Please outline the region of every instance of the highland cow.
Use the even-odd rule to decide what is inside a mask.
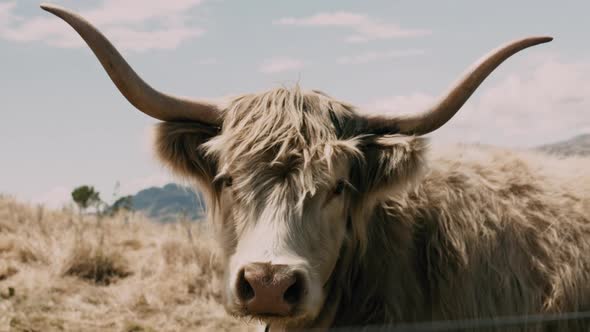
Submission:
[[[210,218],[216,229],[225,268],[224,306],[231,315],[261,319],[271,331],[313,327],[358,326],[567,312],[590,309],[590,161],[584,158],[562,161],[530,153],[483,147],[464,146],[428,153],[427,139],[423,137],[449,121],[490,73],[506,59],[525,48],[552,40],[548,37],[530,37],[508,43],[478,61],[432,108],[412,116],[370,116],[319,91],[302,91],[298,86],[239,96],[222,104],[165,95],[149,86],[133,70],[114,47],[96,28],[79,16],[59,7],[46,5],[42,8],[64,19],[83,37],[121,93],[139,110],[159,120],[155,149],[162,161],[176,173],[192,181],[207,195]],[[582,321],[566,321],[548,326],[524,325],[518,329],[587,328]]]

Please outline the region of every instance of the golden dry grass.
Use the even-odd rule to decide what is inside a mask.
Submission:
[[[89,216],[81,218],[72,210],[53,211],[21,204],[10,198],[0,196],[0,331],[141,331],[252,330],[253,326],[228,317],[220,304],[220,266],[216,264],[211,237],[205,225],[198,223],[159,224],[146,220],[139,215],[124,214],[100,220]]]

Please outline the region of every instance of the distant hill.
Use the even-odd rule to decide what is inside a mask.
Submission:
[[[139,211],[143,213],[150,218],[164,222],[169,222],[177,220],[181,215],[191,220],[202,219],[205,215],[205,204],[202,193],[193,191],[191,188],[178,185],[179,184],[170,183],[162,187],[151,187],[140,191],[131,197],[132,206],[134,210]]]
[[[553,154],[565,156],[579,155],[584,156],[590,156],[590,134],[583,134],[568,140],[560,142],[544,145],[537,148],[539,150]]]

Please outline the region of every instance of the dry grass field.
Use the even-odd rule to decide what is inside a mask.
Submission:
[[[0,196],[0,331],[143,331],[252,330],[253,326],[228,317],[220,304],[220,266],[216,264],[211,237],[203,223],[180,222],[169,224],[158,224],[145,219],[139,215],[125,214],[99,220],[93,216],[80,217],[74,210],[49,211],[40,206],[29,206],[18,203],[12,198]]]

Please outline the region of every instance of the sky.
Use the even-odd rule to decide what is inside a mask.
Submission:
[[[395,114],[417,112],[431,105],[472,63],[491,50],[511,40],[532,35],[550,35],[556,40],[521,52],[500,66],[447,125],[430,135],[432,144],[479,143],[524,149],[590,132],[590,44],[588,40],[590,1],[561,2],[540,0],[504,1],[445,0],[441,1],[343,0],[308,0],[286,1],[254,0],[53,0],[57,4],[81,13],[113,41],[137,72],[156,89],[177,95],[218,99],[234,95],[299,84],[305,89],[319,89],[334,97],[357,105],[361,111]],[[158,122],[137,111],[121,96],[81,38],[60,19],[40,9],[38,0],[0,0],[0,168],[0,192],[31,202],[57,207],[70,199],[71,189],[82,184],[94,185],[108,202],[116,195],[130,194],[152,185],[162,185],[175,179],[158,163],[152,152],[152,127]]]

